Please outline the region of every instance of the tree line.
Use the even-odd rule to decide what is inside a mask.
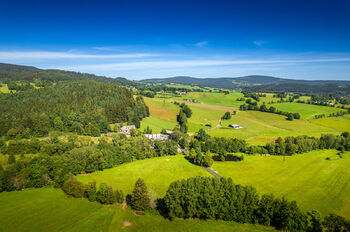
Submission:
[[[179,180],[171,183],[163,200],[165,209],[162,209],[171,217],[175,217],[187,219],[191,218],[208,219],[218,219],[228,221],[234,221],[242,223],[260,224],[267,226],[272,226],[279,230],[321,232],[324,230],[329,231],[350,231],[350,221],[340,216],[331,214],[324,218],[322,218],[319,212],[315,211],[305,213],[298,207],[296,201],[289,201],[284,198],[277,198],[272,194],[265,194],[260,196],[254,187],[237,185],[229,178],[194,177],[186,180]]]
[[[268,108],[267,108],[265,104],[260,105],[260,108],[257,104],[257,102],[252,102],[251,99],[247,99],[246,102],[247,104],[240,105],[240,110],[243,111],[251,110],[255,111],[259,111],[263,112],[276,114],[283,115],[287,117],[287,120],[291,121],[295,119],[300,119],[301,117],[299,113],[295,113],[287,112],[279,110],[272,106]]]

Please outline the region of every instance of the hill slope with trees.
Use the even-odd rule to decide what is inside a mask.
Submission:
[[[38,89],[32,89],[12,94],[0,94],[0,135],[10,134],[10,136],[15,136],[19,134],[25,137],[29,135],[40,136],[46,136],[50,130],[66,131],[95,136],[99,136],[100,132],[107,132],[109,123],[124,122],[130,122],[136,125],[143,118],[149,115],[148,108],[144,103],[142,97],[138,97],[134,99],[132,93],[127,88],[105,83],[101,83],[94,81],[70,81],[68,82],[59,82],[54,85],[49,86]]]

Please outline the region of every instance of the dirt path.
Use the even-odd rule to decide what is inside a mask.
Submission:
[[[207,129],[204,131],[209,131],[215,129],[219,127],[221,127],[221,118],[218,123],[215,127]]]
[[[222,178],[222,176],[221,176],[216,172],[212,169],[207,167],[203,167],[204,169],[218,178]]]

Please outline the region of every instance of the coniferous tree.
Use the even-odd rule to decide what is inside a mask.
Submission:
[[[149,208],[149,202],[150,202],[146,186],[143,179],[139,178],[135,184],[135,186],[131,196],[131,205],[133,209],[138,210],[144,210]]]

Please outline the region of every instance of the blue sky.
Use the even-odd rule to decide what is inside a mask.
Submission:
[[[103,1],[60,1],[0,0],[0,62],[35,66],[41,68],[54,68],[99,74],[114,77],[120,76],[132,79],[185,75],[199,77],[232,77],[256,74],[298,79],[337,79],[350,80],[350,0],[338,1],[314,0],[300,1],[279,0],[211,1],[201,0],[173,1]]]

